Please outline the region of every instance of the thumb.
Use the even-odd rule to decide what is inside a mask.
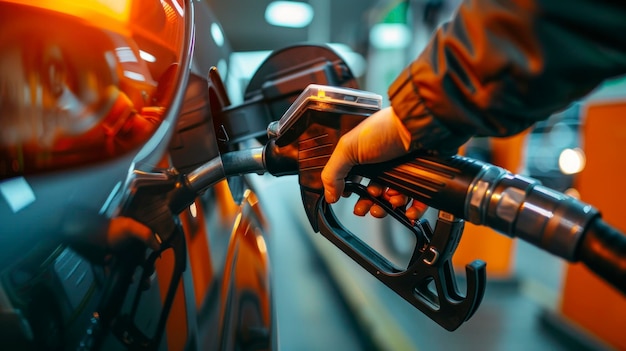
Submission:
[[[338,143],[322,172],[321,176],[325,191],[326,202],[333,203],[338,201],[344,190],[345,185],[344,180],[354,165],[360,164],[373,163],[390,160],[404,154],[408,151],[411,139],[411,134],[396,115],[392,108],[388,107],[373,114],[340,138]]]
[[[325,191],[324,197],[328,203],[334,203],[338,201],[344,190],[345,184],[344,180],[350,171],[357,163],[348,150],[346,145],[350,145],[346,141],[350,139],[352,131],[344,135],[339,141],[334,151],[322,171],[321,176],[322,181]]]

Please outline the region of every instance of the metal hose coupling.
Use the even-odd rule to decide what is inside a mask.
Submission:
[[[587,227],[592,219],[599,215],[599,211],[593,207],[571,196],[553,190],[540,184],[537,180],[515,174],[494,165],[484,164],[481,171],[477,174],[468,190],[465,206],[467,220],[478,225],[485,225],[511,237],[517,237],[567,260],[576,261],[576,251]]]

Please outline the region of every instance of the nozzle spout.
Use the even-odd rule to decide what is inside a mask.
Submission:
[[[178,213],[191,204],[199,194],[220,181],[225,179],[230,176],[253,173],[262,174],[266,172],[263,147],[258,147],[244,150],[230,152],[214,158],[200,166],[191,172],[180,177],[170,203],[170,208],[174,213]]]

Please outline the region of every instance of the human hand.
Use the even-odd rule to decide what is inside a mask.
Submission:
[[[408,153],[411,140],[411,135],[390,106],[371,115],[350,131],[341,137],[335,149],[323,170],[321,176],[325,191],[325,198],[328,203],[334,203],[338,201],[344,190],[345,184],[345,179],[353,166],[360,164],[377,163],[391,160]]]

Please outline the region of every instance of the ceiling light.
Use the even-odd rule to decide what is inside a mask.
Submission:
[[[216,44],[220,47],[224,45],[224,41],[225,41],[223,33],[220,27],[217,23],[216,23],[215,22],[211,24],[211,34]]]
[[[298,28],[303,28],[310,24],[313,18],[313,8],[307,3],[291,1],[272,1],[267,7],[265,13],[265,18],[268,23],[272,25],[285,27]]]
[[[407,25],[402,23],[380,23],[373,26],[370,31],[370,42],[375,48],[382,49],[398,49],[405,48],[409,43],[411,34]]]
[[[586,161],[585,155],[581,148],[568,149],[563,150],[560,155],[558,161],[560,170],[564,174],[568,175],[575,174],[580,172],[584,169]]]

